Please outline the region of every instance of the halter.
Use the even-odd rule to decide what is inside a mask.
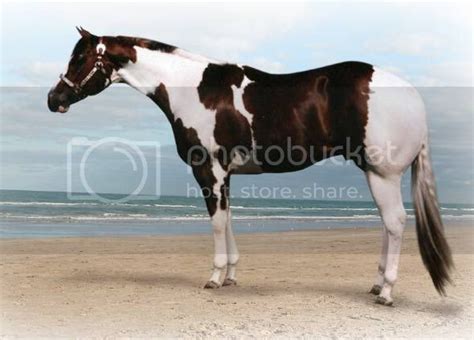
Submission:
[[[97,59],[94,66],[91,70],[82,81],[78,85],[69,79],[63,74],[60,74],[59,78],[67,85],[78,95],[80,95],[84,87],[87,83],[94,75],[97,71],[101,71],[106,76],[106,72],[102,58],[104,55],[106,50],[106,46],[102,43],[102,39],[96,47]],[[112,81],[107,77],[107,81],[106,86]]]

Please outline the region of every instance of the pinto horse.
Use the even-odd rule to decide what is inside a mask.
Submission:
[[[346,62],[292,74],[270,74],[248,66],[226,63],[193,54],[170,45],[146,39],[121,36],[96,36],[78,27],[81,37],[75,46],[66,72],[47,96],[50,111],[65,113],[71,104],[101,92],[113,83],[126,83],[146,95],[160,107],[170,122],[175,138],[179,156],[190,166],[197,181],[202,188],[213,229],[215,250],[213,272],[204,288],[216,288],[236,284],[236,267],[239,256],[231,225],[229,186],[231,174],[281,173],[303,169],[325,158],[340,155],[353,161],[365,173],[371,192],[383,221],[383,246],[375,282],[370,292],[376,295],[376,302],[385,305],[393,304],[392,290],[397,277],[401,244],[406,218],[401,192],[401,176],[411,165],[412,177],[412,192],[416,218],[416,228],[421,256],[437,291],[444,295],[452,263],[451,253],[445,238],[436,195],[435,183],[430,160],[425,111],[423,101],[415,88],[403,80],[372,65],[360,62]],[[226,269],[225,278],[221,282],[221,272]]]

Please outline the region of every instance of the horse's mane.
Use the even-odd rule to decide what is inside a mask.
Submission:
[[[152,50],[157,50],[163,52],[170,53],[177,49],[177,47],[164,43],[144,38],[134,37],[122,36],[118,36],[114,37],[119,41],[118,42],[122,44],[134,46],[134,45],[138,46]]]

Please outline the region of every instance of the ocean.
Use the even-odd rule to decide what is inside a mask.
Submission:
[[[156,199],[143,198],[139,196],[124,202],[116,201],[124,196],[107,194],[108,202],[88,199],[69,199],[65,192],[52,192],[0,190],[0,238],[66,237],[79,236],[169,235],[188,234],[208,234],[212,232],[203,198],[167,196],[162,196]],[[332,201],[232,198],[231,202],[233,227],[236,233],[242,233],[341,228],[350,228],[380,226],[380,218],[373,202],[347,201]],[[443,220],[467,223],[474,220],[474,206],[466,204],[441,204]],[[414,221],[412,204],[405,204],[410,223]]]

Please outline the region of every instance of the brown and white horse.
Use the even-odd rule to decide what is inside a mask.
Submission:
[[[377,295],[376,302],[386,305],[392,305],[392,289],[397,278],[400,251],[406,216],[401,194],[401,177],[408,167],[412,167],[412,189],[419,246],[423,261],[438,292],[444,295],[452,262],[450,250],[445,239],[435,191],[435,183],[430,161],[425,111],[422,99],[414,87],[397,77],[366,63],[346,62],[298,73],[278,75],[266,73],[248,66],[224,63],[190,53],[175,47],[147,39],[118,36],[95,36],[80,28],[81,38],[75,46],[66,72],[47,96],[50,111],[65,113],[70,105],[92,95],[96,95],[115,82],[127,83],[153,100],[167,116],[173,130],[179,155],[189,165],[204,194],[214,233],[215,252],[213,273],[204,288],[215,288],[236,283],[236,267],[239,255],[232,230],[228,188],[231,174],[290,172],[303,169],[325,158],[341,154],[365,172],[370,189],[383,221],[383,247],[375,283],[370,292]],[[221,283],[221,273],[225,268],[227,273]]]

